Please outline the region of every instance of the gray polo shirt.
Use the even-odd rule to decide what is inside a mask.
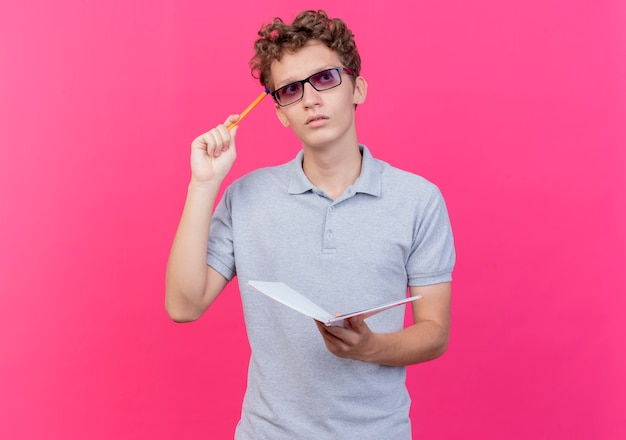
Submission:
[[[354,311],[405,297],[409,286],[427,285],[450,281],[455,258],[452,233],[444,201],[437,187],[420,177],[373,158],[366,147],[361,146],[363,158],[360,178],[335,201],[310,183],[302,169],[302,150],[293,161],[280,166],[259,169],[239,179],[227,188],[214,213],[208,246],[207,263],[228,279],[238,277],[251,352],[247,389],[236,434],[237,439],[348,438],[371,439],[411,439],[409,415],[410,400],[405,384],[405,368],[384,366],[339,358],[328,352],[313,321],[247,287],[248,280],[283,281],[332,313]],[[374,332],[389,332],[402,329],[404,321],[404,308],[394,308],[367,319],[368,324]]]

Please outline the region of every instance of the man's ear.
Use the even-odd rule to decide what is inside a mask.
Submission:
[[[275,108],[276,114],[278,118],[283,125],[285,127],[289,127],[290,123],[283,112],[281,107],[277,104],[275,104]]]
[[[356,105],[361,104],[365,101],[367,93],[367,83],[363,77],[359,76],[355,79],[354,94],[353,103]]]

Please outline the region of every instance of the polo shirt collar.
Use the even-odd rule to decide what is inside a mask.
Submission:
[[[363,156],[362,161],[361,173],[353,186],[354,193],[364,193],[376,196],[380,196],[382,191],[382,169],[381,165],[371,154],[368,148],[360,143],[359,147]],[[309,181],[302,168],[303,150],[301,150],[296,157],[290,164],[291,174],[288,189],[289,194],[301,194],[315,189],[314,185]]]

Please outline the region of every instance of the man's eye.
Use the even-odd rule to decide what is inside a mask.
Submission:
[[[335,76],[333,75],[333,71],[324,71],[317,75],[316,80],[317,81],[321,83],[325,83],[332,82],[335,80]]]
[[[294,95],[299,93],[300,88],[300,84],[296,83],[285,86],[283,89],[283,94],[286,95]]]

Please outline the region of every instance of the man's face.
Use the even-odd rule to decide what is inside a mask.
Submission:
[[[331,145],[356,142],[356,131],[354,121],[354,105],[364,102],[366,91],[365,81],[360,77],[356,79],[356,85],[353,85],[353,79],[345,72],[339,72],[342,76],[342,84],[329,90],[317,91],[309,83],[305,83],[303,96],[301,100],[284,107],[277,106],[277,114],[284,126],[291,127],[305,147],[318,148]],[[313,41],[295,53],[287,53],[279,60],[273,62],[271,68],[272,79],[276,89],[293,82],[301,80],[326,69],[338,67],[342,65],[337,54],[319,42]]]

